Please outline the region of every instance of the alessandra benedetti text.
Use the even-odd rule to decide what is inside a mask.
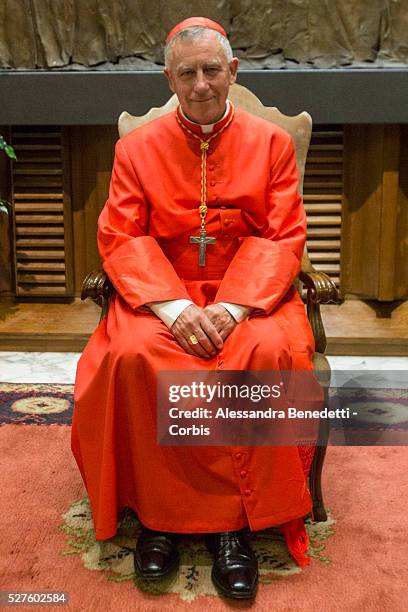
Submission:
[[[270,407],[264,410],[233,410],[227,407],[220,407],[216,410],[198,407],[192,410],[183,410],[175,407],[169,408],[169,415],[171,419],[274,419],[350,419],[350,408],[344,408],[330,409],[326,407],[319,410],[300,410],[294,407],[289,407],[285,410],[277,410]],[[357,414],[353,411],[353,415]]]

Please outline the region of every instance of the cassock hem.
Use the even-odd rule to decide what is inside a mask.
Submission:
[[[257,531],[273,527],[278,527],[286,523],[295,519],[302,518],[309,514],[312,509],[312,505],[313,504],[309,503],[304,505],[301,509],[296,510],[293,514],[287,514],[277,519],[276,515],[272,515],[264,517],[253,519],[249,519],[249,524],[251,531]]]
[[[253,519],[249,517],[233,522],[226,522],[214,524],[210,526],[205,525],[201,522],[193,523],[189,523],[188,529],[184,526],[180,526],[174,527],[174,521],[173,524],[153,522],[139,514],[136,509],[129,506],[125,506],[133,509],[137,516],[139,521],[147,528],[157,531],[184,534],[196,534],[215,533],[240,530],[249,527],[251,531],[258,531],[269,528],[279,526],[294,519],[302,518],[311,512],[312,508],[311,502],[308,502],[292,513],[279,516],[273,515]],[[110,528],[99,528],[95,530],[95,536],[97,540],[102,540],[109,539],[115,536],[117,532],[117,526]]]

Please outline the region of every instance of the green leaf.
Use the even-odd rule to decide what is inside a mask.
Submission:
[[[0,135],[0,149],[4,149],[6,145],[6,141],[5,141],[3,136]]]
[[[7,144],[4,148],[4,150],[6,154],[9,158],[13,160],[17,160],[17,157],[14,148],[10,145]]]
[[[4,214],[8,215],[8,209],[4,200],[0,200],[0,213],[4,213]]]

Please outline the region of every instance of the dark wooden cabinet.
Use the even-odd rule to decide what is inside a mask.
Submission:
[[[392,301],[408,298],[408,131],[406,126],[390,125],[358,125],[345,128],[344,171],[344,196],[342,214],[341,291],[343,297],[354,296],[382,301]]]

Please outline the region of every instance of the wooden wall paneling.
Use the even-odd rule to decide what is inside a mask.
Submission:
[[[400,144],[399,167],[399,180],[397,200],[396,239],[395,266],[395,299],[404,299],[408,298],[408,125],[400,125]]]
[[[12,213],[11,206],[3,205],[0,210],[0,299],[3,297],[10,297],[14,295],[13,263],[12,232]],[[11,202],[10,162],[2,151],[0,154],[0,198]],[[7,127],[0,127],[0,132],[7,140],[9,135],[9,131]]]
[[[341,292],[343,297],[354,296],[382,301],[393,301],[408,296],[407,269],[408,265],[407,222],[407,160],[406,127],[395,125],[375,126],[371,125],[347,126],[345,133],[345,193],[343,209],[343,219],[341,273]]]
[[[71,168],[71,159],[70,138],[69,127],[62,126],[61,138],[62,148],[61,153],[63,173],[62,178],[63,202],[64,232],[64,247],[65,263],[66,285],[66,294],[70,296],[74,295],[74,265],[73,242],[72,204],[71,191],[72,193]]]
[[[381,229],[379,251],[379,267],[378,290],[377,298],[382,301],[391,301],[395,299],[395,275],[397,224],[397,208],[399,184],[400,138],[400,127],[393,125],[385,125],[383,131],[383,165],[382,188]]]
[[[69,229],[69,219],[71,212],[68,196],[70,189],[64,191],[63,143],[61,126],[13,126],[11,130],[12,142],[17,154],[17,160],[12,167],[12,185],[14,220],[16,275],[16,295],[20,297],[67,297],[72,295],[72,285],[67,284],[67,278],[72,277],[72,260],[66,259],[66,252],[70,253],[70,245],[72,234]]]
[[[355,296],[366,298],[377,299],[378,291],[382,205],[382,189],[384,126],[370,125],[347,125],[344,134],[344,195],[342,215],[342,231],[340,288],[342,297]]]
[[[116,126],[76,126],[71,129],[71,169],[74,251],[75,255],[74,284],[76,295],[80,294],[83,279],[90,271],[100,266],[96,238],[98,216],[107,198],[114,153],[114,144],[118,137]]]
[[[315,268],[328,274],[337,285],[339,284],[340,266],[341,215],[343,195],[343,126],[329,125],[318,125],[313,130],[305,169],[304,192],[304,202],[308,221],[307,246],[310,259]]]
[[[82,162],[81,158],[82,142],[82,137],[83,131],[87,128],[78,126],[71,126],[69,132],[71,171],[71,201],[73,232],[74,274],[74,291],[77,296],[78,292],[78,278],[84,276],[86,267],[85,246],[86,242],[85,235],[85,213],[82,194],[84,189],[82,181]]]

